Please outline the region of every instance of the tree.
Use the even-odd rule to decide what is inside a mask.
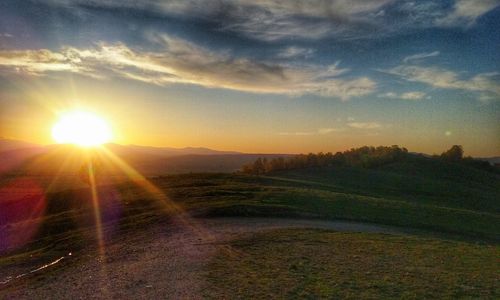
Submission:
[[[455,162],[460,161],[463,159],[463,149],[461,145],[453,145],[450,149],[446,151],[441,154],[441,157],[443,160]]]
[[[243,173],[249,174],[252,174],[253,172],[253,163],[249,163],[244,165],[243,166],[241,170]]]
[[[265,172],[265,166],[263,161],[262,158],[259,157],[254,163],[253,166],[253,172],[256,174],[261,174]]]

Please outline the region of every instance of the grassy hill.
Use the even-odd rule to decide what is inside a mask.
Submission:
[[[416,157],[411,160],[389,164],[373,169],[349,167],[311,168],[271,173],[267,176],[288,179],[292,179],[307,182],[322,184],[324,189],[335,189],[355,194],[378,197],[418,204],[428,204],[432,205],[498,213],[500,209],[500,175],[464,165],[436,161],[420,157]]]
[[[428,162],[429,172],[425,171],[425,164],[416,159],[412,166],[410,162],[389,164],[377,169],[369,169],[354,167],[332,167],[282,171],[262,176],[239,174],[189,174],[171,175],[151,178],[150,182],[178,207],[180,211],[166,210],[157,196],[141,188],[141,182],[128,182],[102,186],[98,189],[102,194],[101,198],[106,199],[110,191],[115,195],[112,202],[102,201],[103,211],[120,211],[120,218],[111,220],[129,228],[139,228],[165,219],[166,215],[187,211],[199,217],[236,216],[241,217],[284,217],[313,218],[329,220],[339,219],[383,224],[436,232],[441,234],[493,241],[500,241],[500,217],[499,213],[500,181],[498,175],[465,166],[442,164],[440,170],[436,170],[432,161]],[[88,188],[48,194],[46,214],[38,237],[44,241],[57,239],[74,230],[86,230],[84,226],[93,226],[79,220],[92,219],[92,207]],[[465,181],[460,174],[465,174],[470,177]]]
[[[314,218],[330,220],[337,219],[377,223],[479,239],[500,241],[500,174],[465,164],[447,162],[411,154],[408,158],[369,168],[349,165],[305,168],[270,172],[260,175],[209,173],[170,175],[149,178],[150,183],[158,189],[153,193],[144,190],[141,182],[128,181],[109,184],[104,181],[98,189],[102,206],[120,212],[119,218],[111,220],[120,224],[141,224],[134,227],[156,222],[180,211],[186,211],[200,217],[229,216],[260,216]],[[78,221],[84,219],[93,219],[91,194],[88,188],[49,193],[45,196],[46,206],[43,217],[34,221],[40,229],[33,245],[56,242],[59,238],[76,230],[85,230],[94,223]],[[3,188],[0,192],[5,194],[0,201],[3,212],[23,199],[23,186],[15,187],[16,176],[3,179],[2,184],[8,187],[10,182],[13,189]],[[160,193],[179,208],[177,211],[165,210],[155,194]],[[9,218],[4,218],[0,227],[8,229]],[[113,193],[112,202],[105,201]]]
[[[439,280],[431,284],[442,297],[488,297],[499,294],[492,279],[495,270],[481,271],[492,265],[500,242],[500,178],[498,174],[463,164],[450,163],[412,155],[408,160],[392,162],[371,168],[359,166],[329,166],[277,171],[259,175],[216,173],[183,174],[152,177],[144,181],[122,181],[111,184],[103,182],[97,187],[104,239],[111,244],[115,238],[125,239],[132,233],[145,234],[151,226],[168,223],[173,215],[187,213],[194,217],[271,217],[345,220],[395,226],[406,232],[420,237],[392,237],[384,235],[362,234],[337,235],[331,232],[302,231],[270,232],[229,244],[247,255],[245,260],[235,260],[220,253],[207,269],[208,281],[218,277],[207,297],[226,295],[252,296],[253,284],[244,278],[251,276],[265,294],[278,290],[292,297],[344,296],[371,288],[382,297],[393,297],[404,290],[409,297],[427,297],[426,290],[420,287],[429,285],[428,280],[412,280],[424,276],[438,276]],[[68,248],[75,252],[97,246],[92,191],[87,187],[44,194],[42,214],[34,215],[29,210],[19,210],[36,198],[38,176],[29,179],[13,177],[3,178],[0,190],[0,235],[4,238],[0,244],[0,269],[22,266],[28,262],[40,266],[54,258],[67,255]],[[380,262],[381,257],[392,257],[407,262],[416,256],[413,269],[386,261]],[[339,244],[349,245],[340,256],[315,256],[307,259],[307,253],[335,253]],[[359,260],[350,260],[360,245],[372,247],[379,252],[356,254]],[[343,282],[353,282],[353,286],[329,286],[330,275]],[[343,273],[334,273],[331,269],[340,261],[347,261]],[[476,289],[461,290],[463,281],[472,282]],[[260,263],[264,266],[284,266],[290,270],[258,268]],[[396,274],[410,274],[395,285]],[[27,185],[32,185],[34,195],[26,198]],[[285,247],[295,250],[284,255],[273,255],[282,252]],[[272,285],[269,278],[279,278],[279,286]],[[289,290],[287,282],[293,282],[297,289]],[[9,238],[18,243],[9,249]],[[457,270],[456,263],[464,261],[464,265]],[[313,278],[320,286],[312,284],[307,278]],[[8,211],[23,213],[9,216]],[[450,284],[450,289],[439,287],[444,284]],[[436,265],[436,269],[428,270],[428,265]],[[394,267],[395,273],[383,271]],[[387,280],[378,281],[381,273]],[[434,254],[428,258],[422,251]],[[354,267],[359,273],[348,273]],[[407,252],[399,252],[403,245]]]

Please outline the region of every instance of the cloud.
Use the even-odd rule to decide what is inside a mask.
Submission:
[[[354,118],[348,118],[348,122],[345,123],[345,126],[334,128],[320,128],[316,130],[310,131],[281,132],[277,134],[284,136],[314,136],[327,135],[336,132],[344,132],[350,128],[361,130],[370,130],[388,128],[392,126],[389,124],[383,124],[376,122],[354,122]]]
[[[54,6],[66,8],[70,13],[77,14],[82,10],[94,12],[100,8],[139,11],[145,11],[159,15],[179,17],[183,19],[214,23],[218,30],[233,32],[250,38],[268,41],[273,41],[290,38],[317,39],[333,35],[350,35],[350,32],[365,28],[373,28],[373,22],[372,17],[378,13],[383,6],[396,1],[394,0],[311,0],[306,2],[299,0],[219,0],[215,1],[193,0],[149,1],[115,0],[98,1],[91,0],[38,0]]]
[[[14,69],[16,72],[25,73],[32,75],[42,75],[42,73],[50,71],[62,71],[79,72],[84,70],[75,64],[76,61],[72,60],[72,56],[59,53],[55,53],[48,50],[43,49],[41,50],[9,51],[0,51],[0,66],[7,68]]]
[[[167,13],[175,12],[184,15],[195,15],[213,19],[213,16],[217,16],[222,30],[236,32],[257,39],[271,41],[289,38],[317,39],[332,35],[344,34],[354,28],[366,26],[371,21],[364,17],[372,13],[376,13],[380,8],[395,0],[374,0],[370,1],[360,0],[333,0],[329,1],[321,0],[311,0],[306,3],[300,0],[290,0],[286,1],[278,0],[244,0],[222,1],[211,1],[209,5],[204,1],[174,1],[163,7]]]
[[[383,94],[379,94],[378,97],[381,98],[399,99],[408,100],[420,100],[426,98],[427,94],[423,92],[420,92],[415,91],[411,92],[407,92],[399,94],[392,92],[388,92]]]
[[[425,67],[415,66],[401,65],[383,72],[399,76],[408,81],[424,83],[437,88],[466,90],[467,91],[486,93],[486,95],[494,95],[498,98],[500,95],[500,86],[499,81],[500,73],[497,72],[483,73],[464,79],[457,72],[435,67]]]
[[[398,98],[398,94],[397,94],[393,92],[389,92],[381,94],[380,94],[376,97],[383,98],[389,98],[393,99]]]
[[[319,130],[318,128],[318,133],[322,135],[327,134],[334,132],[340,132],[344,130],[337,128],[320,128]]]
[[[424,53],[420,53],[408,56],[403,59],[403,63],[407,63],[413,60],[418,60],[430,57],[438,56],[441,53],[438,51],[432,51],[434,52]]]
[[[346,39],[375,38],[386,35],[396,34],[416,28],[423,28],[448,26],[459,27],[472,25],[477,18],[491,10],[499,3],[495,0],[459,0],[452,6],[445,1],[424,0],[414,1],[380,0],[286,0],[219,0],[215,1],[195,0],[146,1],[118,0],[97,1],[93,0],[37,0],[54,6],[63,7],[70,13],[80,15],[87,13],[95,13],[99,8],[129,10],[133,12],[144,11],[159,16],[177,17],[177,19],[207,22],[214,26],[217,30],[235,33],[250,38],[272,42],[285,39],[296,39],[313,40],[331,37]]]
[[[490,11],[499,5],[500,3],[498,0],[457,0],[455,4],[451,13],[442,18],[436,20],[436,24],[440,26],[450,27],[455,26],[465,26],[465,27],[473,25],[479,17]]]
[[[288,136],[307,136],[322,135],[326,135],[335,132],[341,132],[345,130],[341,128],[320,128],[314,131],[291,132],[282,132],[278,133],[279,135]]]
[[[374,122],[350,122],[346,125],[352,128],[359,129],[379,129],[384,127],[379,123],[375,122]]]
[[[426,95],[426,94],[422,92],[407,92],[400,95],[401,99],[408,100],[420,100],[427,96]]]
[[[344,100],[372,93],[376,87],[375,82],[366,77],[361,77],[346,79],[339,76],[348,73],[349,69],[339,68],[339,63],[327,66],[306,64],[299,65],[256,61],[246,58],[232,56],[228,51],[215,52],[184,40],[160,34],[154,39],[162,49],[156,52],[143,51],[130,48],[123,44],[112,44],[100,43],[95,48],[83,49],[66,47],[57,52],[46,50],[0,51],[0,68],[32,75],[44,75],[50,72],[71,72],[89,76],[106,78],[121,77],[158,85],[165,85],[175,83],[192,84],[212,88],[221,88],[256,93],[296,95],[312,94],[327,97],[336,97]]]
[[[79,9],[100,8],[115,8],[148,11],[158,14],[179,16],[192,19],[207,20],[219,23],[221,30],[226,30],[240,32],[266,40],[273,40],[288,36],[302,37],[308,39],[323,36],[333,31],[345,30],[348,26],[355,26],[367,22],[364,17],[373,13],[377,13],[381,7],[396,0],[311,0],[306,2],[299,0],[220,0],[216,1],[194,0],[147,1],[117,0],[96,1],[92,0],[38,0],[54,6],[64,7],[74,12]]]
[[[315,51],[314,49],[291,46],[284,49],[276,55],[280,58],[287,58],[285,59],[291,58],[295,58],[299,57],[306,58],[310,57]]]

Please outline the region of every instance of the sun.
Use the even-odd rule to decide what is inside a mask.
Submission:
[[[83,111],[73,111],[63,114],[56,124],[52,127],[52,136],[57,143],[66,144],[73,144],[85,147],[97,146],[110,141],[112,137],[112,132],[110,127],[104,119],[92,113]]]

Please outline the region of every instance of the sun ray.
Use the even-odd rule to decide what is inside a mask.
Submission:
[[[98,195],[93,163],[92,159],[87,151],[87,166],[89,182],[90,187],[91,191],[92,205],[93,205],[94,215],[98,245],[100,254],[104,254],[104,243],[102,229],[103,231],[102,225],[100,208],[100,204]]]
[[[167,214],[175,216],[182,224],[192,230],[195,234],[206,242],[215,243],[216,239],[214,235],[203,227],[201,224],[189,216],[187,212],[181,207],[175,203],[159,188],[152,183],[144,176],[127,163],[104,146],[98,148],[120,169],[134,182],[155,198],[160,203]],[[230,255],[235,255],[235,253],[230,246],[224,245],[214,245]]]
[[[50,182],[47,186],[46,191],[49,192],[53,191],[53,189],[57,182],[62,176],[63,172],[67,169],[70,164],[71,161],[74,161],[75,157],[75,151],[71,151],[64,159],[57,171],[52,177],[51,181]]]
[[[105,294],[106,298],[109,298],[109,281],[107,277],[106,258],[103,230],[101,211],[100,206],[100,202],[97,183],[95,173],[95,168],[92,153],[89,153],[89,151],[85,150],[86,157],[86,165],[88,173],[89,185],[90,186],[92,203],[94,214],[95,225],[96,235],[98,246],[98,253],[100,270],[99,276],[103,277],[99,282],[101,288],[101,292]]]

